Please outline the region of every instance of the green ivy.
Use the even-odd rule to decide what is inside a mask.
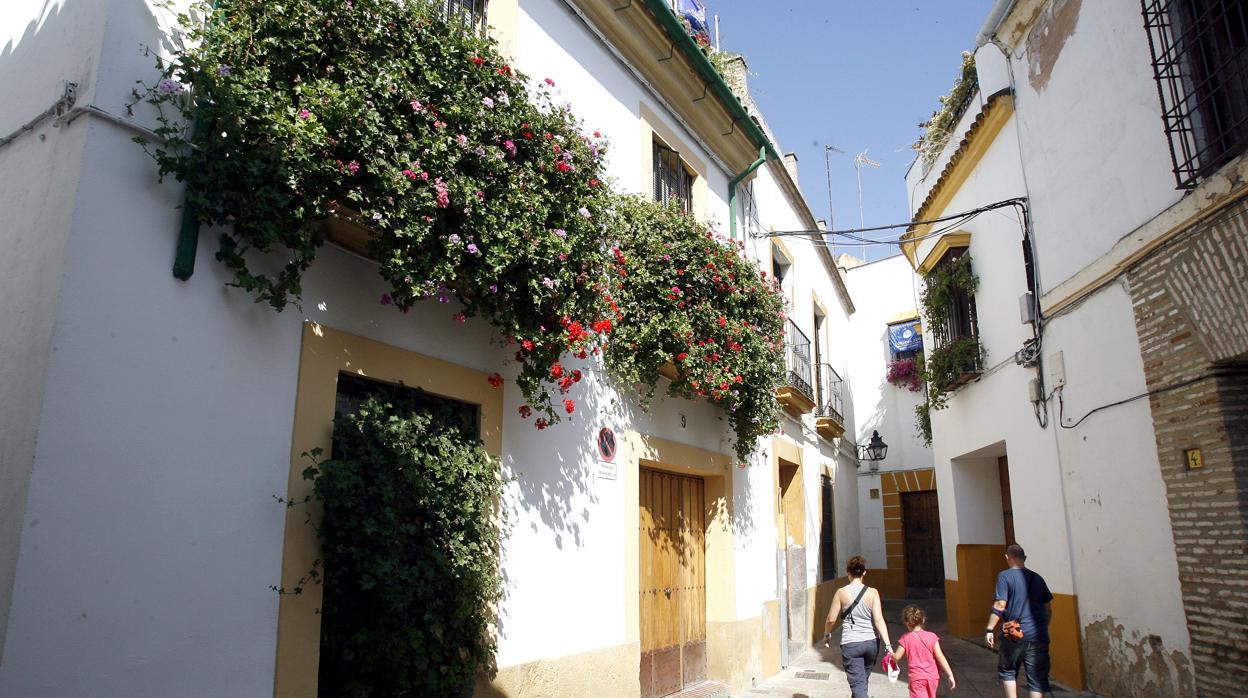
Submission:
[[[931,404],[927,400],[915,406],[915,424],[916,430],[926,446],[930,447],[932,443]]]
[[[614,208],[615,298],[620,316],[606,355],[607,370],[623,385],[643,385],[647,399],[655,392],[661,366],[672,364],[679,376],[668,385],[667,394],[690,399],[706,398],[724,409],[735,434],[735,453],[744,460],[754,448],[757,438],[773,431],[779,423],[775,391],[783,377],[784,299],[754,263],[743,257],[741,244],[729,242],[689,215],[638,197],[620,197]]]
[[[324,587],[320,681],[323,696],[466,696],[476,675],[489,667],[496,647],[490,628],[501,592],[499,513],[497,505],[502,489],[499,465],[475,439],[456,428],[458,416],[397,395],[387,401],[368,397],[355,413],[337,416],[334,427],[334,458],[308,467],[303,478],[314,481],[314,498],[325,512],[315,530],[321,542]]]
[[[916,406],[916,426],[925,443],[930,446],[932,436],[930,412],[946,408],[949,394],[958,387],[968,373],[978,370],[984,359],[984,353],[977,336],[953,337],[938,346],[926,350],[922,371],[927,390],[925,401]],[[979,281],[973,270],[971,254],[963,253],[959,258],[940,263],[925,276],[920,301],[927,325],[932,331],[947,326],[956,298],[963,294],[972,298],[978,287]]]

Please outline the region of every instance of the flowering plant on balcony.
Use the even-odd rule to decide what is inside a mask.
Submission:
[[[604,187],[602,135],[585,132],[569,110],[553,100],[554,80],[532,81],[508,65],[492,41],[445,17],[435,2],[286,0],[280,10],[264,0],[218,0],[213,7],[201,2],[179,19],[190,41],[168,62],[160,61],[161,80],[134,95],[157,109],[163,145],[146,145],[164,175],[186,183],[186,203],[199,223],[220,231],[218,259],[232,273],[232,283],[279,310],[300,298],[303,278],[326,240],[319,222],[344,209],[372,232],[368,248],[389,288],[379,301],[404,312],[420,300],[460,304],[454,320],[482,316],[517,348],[518,383],[528,403],[522,409],[541,429],[576,407],[562,397],[581,376],[563,369],[558,358],[567,351],[582,356],[598,351],[611,326],[610,302],[602,286],[609,196]]]
[[[889,362],[887,369],[886,380],[894,386],[907,388],[911,392],[918,392],[922,390],[923,385],[922,366],[913,358],[904,358]]]
[[[783,378],[784,298],[753,262],[743,257],[741,243],[731,243],[689,215],[638,197],[621,197],[614,206],[612,288],[621,314],[605,356],[608,371],[624,385],[643,385],[645,398],[652,397],[659,379],[659,369],[670,362],[678,371],[666,393],[681,398],[705,398],[724,409],[734,431],[736,453],[744,460],[754,448],[756,438],[771,432],[779,423],[775,391]]]

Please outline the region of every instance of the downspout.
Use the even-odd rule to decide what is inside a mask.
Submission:
[[[764,146],[759,148],[759,157],[743,171],[730,180],[728,188],[728,194],[730,229],[730,236],[732,240],[737,240],[737,188],[739,183],[756,170],[767,160],[767,148]]]
[[[995,36],[1005,18],[1013,8],[1017,0],[996,0],[980,30],[976,38],[975,44],[977,48],[991,41]]]
[[[196,258],[200,225],[197,206],[187,194],[184,200],[172,272],[174,277],[182,281],[188,280],[193,275]],[[193,127],[191,143],[196,143],[207,136],[207,125],[197,120]],[[217,10],[217,0],[210,2],[210,11]]]

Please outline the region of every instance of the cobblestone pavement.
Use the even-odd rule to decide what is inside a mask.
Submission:
[[[928,629],[940,635],[942,647],[958,681],[957,690],[951,693],[946,679],[942,678],[938,696],[957,696],[998,698],[1004,694],[996,675],[996,654],[988,647],[947,635],[944,600],[938,598],[906,601],[885,600],[885,615],[894,644],[906,630],[900,621],[902,609],[908,604],[922,606],[929,615]],[[757,698],[764,695],[773,698],[847,698],[851,695],[841,664],[838,634],[834,634],[831,648],[818,647],[809,649],[791,661],[790,666],[765,681],[759,686],[738,694],[733,698]],[[876,662],[870,682],[870,695],[874,698],[908,698],[904,661],[901,675],[896,683],[890,683]],[[1094,694],[1065,691],[1054,685],[1054,696],[1062,698],[1095,698]],[[816,678],[798,678],[797,674],[808,672],[820,675]],[[1025,688],[1025,683],[1020,682],[1020,688]]]

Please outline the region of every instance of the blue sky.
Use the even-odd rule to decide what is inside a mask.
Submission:
[[[863,217],[868,226],[908,220],[904,175],[915,154],[909,147],[919,134],[918,123],[928,118],[959,73],[961,51],[972,49],[975,37],[992,4],[992,0],[908,0],[705,0],[708,16],[719,14],[721,48],[745,54],[750,70],[750,90],[784,149],[798,154],[802,189],[816,215],[825,218],[828,208],[823,143],[833,144],[846,152],[830,156],[835,228],[858,227],[859,211],[853,156],[863,150],[882,167],[862,169]],[[878,246],[867,251],[872,260],[897,252],[895,247]],[[879,237],[897,236],[898,232],[884,232]],[[857,245],[849,252],[860,254]]]

